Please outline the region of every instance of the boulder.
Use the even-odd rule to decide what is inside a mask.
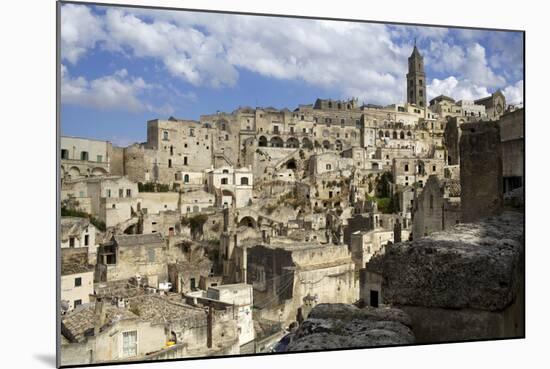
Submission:
[[[325,350],[329,349],[370,347],[410,344],[415,342],[414,336],[410,328],[410,319],[403,311],[393,308],[376,308],[368,307],[360,309],[353,305],[343,304],[320,304],[313,308],[308,317],[292,336],[291,343],[287,346],[287,351]]]
[[[516,299],[522,279],[522,260],[524,240],[524,222],[522,213],[506,212],[499,216],[487,218],[476,223],[460,224],[448,231],[439,232],[417,240],[387,246],[384,254],[375,256],[370,261],[366,270],[383,276],[382,290],[385,304],[401,306],[413,306],[455,309],[468,308],[489,311],[502,311]]]

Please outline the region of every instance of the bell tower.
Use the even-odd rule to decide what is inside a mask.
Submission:
[[[408,60],[407,87],[407,103],[414,104],[419,107],[426,107],[426,82],[424,68],[423,58],[416,45],[416,40],[415,38],[414,48],[412,53]]]

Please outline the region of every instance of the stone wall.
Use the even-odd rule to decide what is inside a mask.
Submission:
[[[476,123],[465,123],[461,126],[462,134],[460,141],[460,171],[462,218],[462,222],[471,222],[489,216],[498,214],[502,211],[503,201],[502,156],[499,126],[494,122],[480,122]]]
[[[421,239],[387,246],[385,254],[372,258],[367,268],[368,272],[384,277],[380,283],[384,303],[399,307],[408,312],[412,319],[413,330],[420,342],[437,342],[467,339],[488,339],[524,336],[523,292],[524,274],[524,235],[523,214],[506,212],[499,216],[488,218],[475,223],[460,224],[448,231],[437,232]],[[361,295],[364,296],[369,285],[377,283],[366,275],[361,281]]]

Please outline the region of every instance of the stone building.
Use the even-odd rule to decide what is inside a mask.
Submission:
[[[394,242],[394,232],[387,230],[373,230],[369,231],[357,231],[351,234],[350,250],[352,255],[352,258],[355,264],[355,270],[363,269],[374,254],[381,252],[383,252],[383,247],[390,242]]]
[[[460,199],[461,193],[460,186],[460,182],[456,180],[443,179],[435,175],[431,175],[423,188],[415,199],[412,214],[412,230],[413,238],[416,239],[426,236],[434,232],[449,229],[459,223],[461,219],[461,208]]]
[[[98,250],[96,272],[96,280],[100,282],[106,282],[120,280],[127,280],[131,278],[138,278],[147,277],[148,284],[153,287],[157,287],[159,282],[163,282],[168,280],[168,274],[166,257],[167,253],[167,248],[166,243],[162,236],[158,233],[151,234],[121,235],[114,235],[111,240],[100,245]]]
[[[209,192],[216,195],[216,205],[219,207],[230,206],[236,208],[241,208],[249,205],[252,199],[253,175],[250,168],[239,168],[235,169],[229,166],[206,170],[206,184]]]
[[[195,191],[191,191],[180,194],[180,203],[181,213],[188,216],[192,213],[196,213],[200,212],[209,211],[215,207],[216,207],[216,198],[215,194],[207,192],[203,190],[197,190]]]
[[[312,243],[285,243],[272,241],[247,248],[247,281],[252,284],[254,293],[254,304],[258,309],[262,318],[288,323],[299,319],[301,315],[305,318],[309,309],[316,303],[329,302],[341,302],[350,303],[355,301],[357,292],[354,275],[354,265],[347,247],[334,245],[324,245]]]
[[[62,200],[73,196],[75,200],[79,203],[79,207],[89,210],[89,213],[105,223],[107,227],[112,227],[131,218],[133,213],[137,211],[140,206],[141,201],[139,196],[137,183],[133,182],[126,177],[112,176],[105,176],[101,177],[83,178],[65,181],[62,185]]]
[[[436,113],[440,116],[449,119],[455,117],[459,117],[464,115],[462,106],[457,103],[453,98],[444,95],[440,95],[430,100],[430,110]]]
[[[80,365],[112,362],[122,360],[126,361],[169,358],[167,351],[175,351],[176,356],[181,356],[182,346],[177,346],[166,349],[166,334],[163,325],[155,325],[141,319],[135,314],[124,308],[120,308],[101,301],[84,306],[65,315],[61,320],[61,332],[65,342],[61,346],[61,365]],[[147,356],[152,353],[157,353],[153,356]]]
[[[61,307],[62,312],[71,311],[79,306],[90,302],[90,297],[94,292],[93,284],[94,280],[94,267],[89,263],[88,256],[88,247],[82,247],[80,248],[66,248],[62,249],[61,258],[61,277],[60,281]]]
[[[185,260],[181,260],[174,263],[168,264],[168,279],[172,285],[172,291],[178,293],[188,293],[198,289],[201,278],[206,278],[212,275],[213,266],[212,261],[205,259],[195,260],[191,261]]]
[[[444,159],[430,158],[424,158],[420,159],[414,158],[394,158],[392,168],[393,184],[399,186],[406,187],[415,184],[419,187],[423,187],[430,175],[435,175],[443,179],[444,175],[445,162]]]
[[[61,179],[75,179],[83,177],[100,176],[104,176],[111,173],[111,158],[113,150],[112,144],[108,141],[103,141],[77,137],[61,136]]]
[[[493,121],[498,120],[500,116],[504,114],[507,107],[506,103],[506,99],[502,91],[499,90],[487,97],[479,99],[474,101],[474,104],[478,105],[482,105],[485,107],[486,115],[488,119]]]
[[[95,264],[97,248],[96,237],[97,229],[87,218],[71,217],[61,217],[61,230],[60,234],[61,248],[71,248],[86,249],[88,254],[88,258],[90,262]]]
[[[166,336],[166,341],[175,344],[184,344],[186,353],[181,357],[213,356],[223,354],[239,354],[238,326],[230,311],[221,310],[215,311],[206,311],[202,308],[188,304],[182,299],[171,299],[153,294],[138,296],[129,300],[129,310],[138,312],[140,318],[152,325],[158,325],[162,326]]]
[[[424,70],[424,63],[423,58],[418,49],[415,42],[414,48],[412,53],[408,60],[407,89],[407,101],[409,104],[413,104],[424,109],[427,106],[426,101],[427,97],[426,88],[426,78]]]
[[[241,283],[239,284],[227,284],[208,288],[207,293],[208,298],[226,303],[232,305],[234,310],[237,315],[237,319],[239,338],[239,345],[242,346],[254,340],[255,337],[254,332],[253,309],[252,311],[253,301],[253,290],[251,284]]]

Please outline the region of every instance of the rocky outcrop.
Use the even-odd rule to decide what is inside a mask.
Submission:
[[[393,308],[358,308],[354,305],[342,304],[319,304],[313,308],[308,317],[292,336],[291,342],[287,347],[287,351],[328,350],[326,349],[369,347],[410,344],[415,342],[413,333],[409,327],[411,323],[410,319],[403,311]]]
[[[414,306],[453,309],[474,309],[486,311],[502,311],[515,300],[522,282],[522,258],[524,239],[523,214],[510,212],[475,223],[457,225],[449,231],[438,232],[415,241],[389,245],[383,254],[373,258],[369,263],[368,271],[383,275],[382,291],[384,303],[399,306]]]

